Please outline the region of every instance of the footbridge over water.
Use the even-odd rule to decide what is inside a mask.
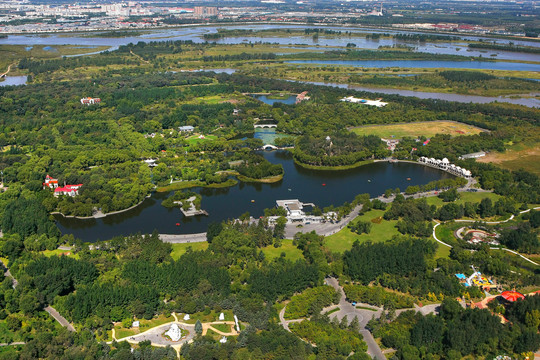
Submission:
[[[254,128],[277,128],[277,124],[254,124]]]
[[[275,150],[279,149],[279,147],[269,144],[267,144],[261,147],[263,148],[261,149],[266,150]]]

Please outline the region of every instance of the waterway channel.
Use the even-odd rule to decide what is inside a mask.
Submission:
[[[204,232],[210,222],[236,218],[247,211],[254,217],[262,216],[264,209],[274,207],[278,199],[298,199],[304,202],[312,202],[321,207],[332,205],[340,205],[347,201],[352,201],[357,194],[368,193],[373,197],[380,195],[387,189],[398,187],[403,190],[410,185],[424,184],[434,180],[451,177],[448,173],[420,165],[405,163],[392,164],[384,162],[374,163],[351,170],[339,171],[320,171],[304,169],[294,164],[290,153],[283,151],[263,152],[268,161],[283,164],[285,175],[282,181],[272,184],[250,183],[240,183],[233,187],[217,189],[198,188],[193,190],[202,195],[202,209],[208,211],[209,216],[184,217],[178,208],[167,209],[160,204],[170,193],[154,193],[139,206],[126,212],[97,219],[75,219],[56,216],[57,223],[63,234],[71,233],[84,241],[91,242],[109,239],[115,236],[136,233],[149,233],[156,229],[161,233],[170,234],[184,234]]]
[[[298,81],[298,82],[316,85],[336,87],[378,94],[391,94],[415,97],[423,99],[433,99],[466,103],[480,103],[480,104],[496,102],[501,102],[508,103],[530,107],[535,107],[540,108],[540,98],[531,96],[539,96],[538,92],[534,94],[528,94],[532,97],[522,97],[502,96],[494,97],[470,95],[448,93],[428,92],[388,88],[381,88],[335,83],[316,82],[302,81]]]
[[[156,41],[177,40],[189,40],[199,43],[204,42],[204,35],[215,33],[220,29],[232,30],[237,29],[246,30],[293,29],[322,28],[351,33],[347,35],[315,38],[311,35],[282,36],[259,34],[251,36],[225,37],[214,41],[221,44],[244,44],[262,42],[287,46],[302,45],[323,50],[329,47],[344,47],[351,43],[362,49],[377,49],[381,46],[390,47],[397,45],[405,45],[413,47],[416,51],[437,54],[451,54],[508,60],[527,61],[540,61],[540,55],[536,54],[484,49],[469,49],[466,41],[412,42],[389,38],[372,39],[366,38],[365,33],[377,33],[396,34],[400,33],[415,34],[419,32],[388,29],[358,28],[349,27],[309,25],[256,24],[248,25],[225,25],[221,26],[211,25],[197,26],[193,25],[173,28],[148,30],[144,30],[142,34],[118,38],[92,37],[85,33],[77,33],[17,35],[9,34],[6,38],[0,39],[0,44],[21,45],[69,45],[92,46],[110,46],[110,50],[115,50],[119,46],[131,43]],[[495,41],[499,44],[508,44],[510,40],[460,34],[447,36],[460,36],[463,40],[478,41]],[[522,40],[512,40],[515,45],[524,46],[540,47],[540,43]]]

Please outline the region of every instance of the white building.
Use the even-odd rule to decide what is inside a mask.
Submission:
[[[481,152],[469,153],[471,154],[465,154],[460,156],[459,159],[464,159],[479,158],[484,156],[487,154],[483,151],[479,151]]]
[[[303,220],[305,214],[302,209],[303,209],[303,204],[297,199],[292,199],[290,200],[277,200],[276,203],[278,207],[280,207],[284,208],[287,212],[287,217],[291,220]]]
[[[360,104],[373,106],[380,107],[386,106],[388,103],[382,102],[381,99],[373,100],[369,100],[357,98],[350,96],[342,99],[339,101],[354,103],[358,103]]]
[[[180,132],[192,132],[194,131],[194,127],[192,126],[186,125],[188,126],[180,126],[179,129]]]
[[[456,164],[451,164],[447,158],[441,159],[443,160],[433,158],[421,157],[418,160],[418,162],[440,169],[461,177],[470,178],[472,175],[471,171],[465,169],[455,165]]]

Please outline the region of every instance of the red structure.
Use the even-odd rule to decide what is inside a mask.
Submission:
[[[501,295],[504,299],[510,302],[515,302],[516,300],[525,298],[526,297],[522,294],[516,291],[504,291]]]

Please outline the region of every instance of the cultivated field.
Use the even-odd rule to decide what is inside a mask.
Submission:
[[[375,135],[389,139],[393,137],[397,139],[402,138],[406,136],[411,137],[417,137],[424,136],[428,138],[438,134],[448,134],[452,136],[465,135],[473,135],[478,134],[486,130],[462,123],[450,121],[433,121],[429,122],[421,122],[405,123],[382,125],[372,125],[359,127],[351,129],[354,132],[359,135]]]

